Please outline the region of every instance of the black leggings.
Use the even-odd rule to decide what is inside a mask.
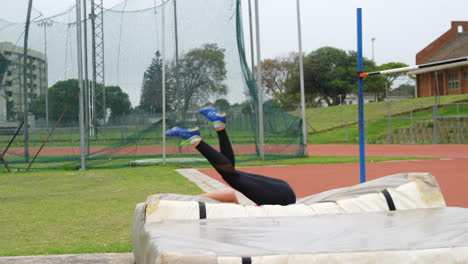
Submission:
[[[228,184],[233,188],[242,193],[258,205],[271,204],[286,205],[295,203],[296,199],[295,194],[289,184],[282,180],[245,172],[239,171],[235,169],[235,157],[227,134],[225,130],[217,131],[221,153],[214,149],[202,140],[197,146],[196,148],[211,164]]]

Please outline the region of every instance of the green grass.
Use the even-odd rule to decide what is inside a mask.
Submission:
[[[386,139],[388,132],[387,107],[385,102],[365,104],[366,111],[364,127],[366,139],[368,135],[371,144],[375,140],[379,140]],[[330,143],[346,141],[346,123],[334,122],[311,123],[311,124],[322,131],[315,133],[309,130],[309,141],[313,143],[317,142],[324,143],[328,141]],[[402,117],[409,118],[411,114],[410,108],[405,106],[398,108],[399,104],[395,103],[400,101],[391,102],[392,108],[392,115],[393,119],[391,124],[393,132],[399,128],[411,128],[411,120],[407,119],[397,119]],[[433,122],[433,118],[422,118],[425,117],[433,117],[434,112],[432,106],[426,105],[422,105],[418,108],[414,107],[412,112],[413,124],[424,122],[429,123]],[[464,104],[460,104],[457,111],[457,105],[440,105],[438,108],[438,116],[447,117],[456,117],[457,114],[462,115],[468,115],[468,105]],[[349,144],[355,144],[359,137],[359,133],[357,119],[352,122],[348,122],[348,141],[354,141]],[[441,103],[448,100],[446,97],[454,97],[450,100],[460,101],[465,97],[459,96],[447,96],[441,97]],[[334,118],[336,107],[329,107],[324,109],[332,108],[330,114],[330,121]],[[353,108],[353,105],[343,106],[343,112],[348,112],[349,108]],[[382,109],[377,110],[375,109],[385,107],[385,113],[380,112]],[[376,115],[379,111],[381,115]],[[414,100],[425,99],[420,98]],[[353,113],[357,116],[357,112]]]
[[[328,125],[328,129],[341,126],[340,118],[340,106],[330,106],[332,107],[320,108],[310,108],[306,109],[306,114],[309,127],[309,133],[326,130]],[[422,108],[427,108],[429,105],[434,103],[434,97],[425,97],[421,98],[399,100],[390,102],[392,113],[392,117],[404,113],[409,113],[412,105],[413,105],[413,111]],[[377,102],[375,103],[369,103],[364,105],[364,116],[365,120],[375,120],[387,118],[388,114],[387,102]],[[348,120],[350,123],[358,121],[358,105],[343,105],[342,108],[343,116],[343,120]],[[455,95],[441,96],[440,99],[441,104],[446,104],[458,102],[468,101],[468,94],[463,94],[461,95]],[[297,112],[291,112],[294,116]]]
[[[131,252],[130,236],[133,212],[136,204],[145,200],[148,195],[159,193],[173,193],[198,194],[202,191],[195,185],[176,173],[173,166],[161,167],[130,168],[109,170],[71,171],[41,171],[25,173],[0,174],[0,238],[0,255],[24,255],[107,252]]]
[[[82,253],[131,252],[131,228],[135,204],[145,201],[148,195],[160,193],[200,194],[202,190],[173,170],[182,166],[172,164],[155,166],[114,169],[97,169],[84,171],[60,170],[40,170],[29,172],[14,172],[10,173],[0,172],[0,233],[0,256]],[[311,157],[265,161],[253,160],[243,163],[242,166],[257,166],[311,164],[342,163],[358,162],[359,157]],[[416,159],[405,157],[390,158],[386,157],[367,157],[367,162]],[[209,164],[205,162],[184,165],[184,167],[209,168]],[[241,159],[254,159],[254,156],[241,157]]]

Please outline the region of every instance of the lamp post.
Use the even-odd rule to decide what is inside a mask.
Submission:
[[[372,47],[372,61],[375,62],[374,59],[374,42],[376,39],[374,36],[372,39],[371,37]]]
[[[51,27],[53,25],[52,21],[48,20],[43,20],[38,23],[38,26],[43,27],[44,27],[44,51],[45,71],[45,104],[46,124],[47,132],[49,129],[49,123],[48,102],[48,68],[47,47],[47,27]]]

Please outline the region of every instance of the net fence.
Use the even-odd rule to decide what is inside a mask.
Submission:
[[[264,125],[265,159],[271,159],[303,155],[304,147],[300,119],[295,112],[289,113],[280,109],[263,94],[259,94],[245,55],[240,0],[182,0],[156,1],[128,0],[109,8],[102,8],[101,1],[95,0],[94,6],[90,1],[86,1],[87,11],[82,10],[80,23],[83,30],[84,65],[83,69],[84,77],[83,87],[85,116],[85,148],[87,168],[97,168],[135,166],[137,160],[161,157],[164,150],[169,158],[199,155],[189,146],[183,146],[178,139],[167,138],[163,151],[162,76],[163,67],[165,72],[166,123],[168,128],[173,126],[190,127],[199,126],[204,140],[213,145],[218,145],[215,130],[197,110],[206,105],[214,105],[228,114],[227,129],[239,161],[257,159],[259,154],[258,119],[258,96],[264,97]],[[25,65],[25,24],[28,5],[28,0],[2,0],[0,11],[0,74],[1,96],[0,145],[10,169],[26,169],[37,156],[31,169],[50,168],[80,168],[80,148],[78,60],[76,10],[74,6],[53,16],[42,15],[44,10],[32,9],[29,31],[27,57]],[[24,126],[25,97],[28,103],[28,127]]]

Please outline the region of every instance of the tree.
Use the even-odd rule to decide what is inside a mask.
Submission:
[[[172,98],[175,98],[175,103],[181,106],[182,116],[184,120],[186,113],[192,105],[202,105],[211,98],[221,95],[225,95],[228,91],[227,86],[222,82],[225,80],[227,72],[225,67],[224,54],[225,49],[221,49],[215,44],[206,44],[199,48],[193,49],[186,53],[179,62],[178,74],[175,73],[175,67],[172,67],[171,87],[175,87],[178,83],[181,95],[178,97],[176,89],[171,89],[172,93]],[[175,77],[179,78],[176,81]]]
[[[207,102],[212,98],[227,94],[228,90],[224,82],[227,73],[225,68],[224,53],[224,49],[220,49],[216,44],[206,44],[199,48],[195,48],[187,52],[179,61],[177,65],[173,61],[170,65],[166,65],[166,109],[169,111],[180,110],[184,119],[187,112],[192,105],[202,105]],[[151,111],[162,112],[161,101],[162,103],[162,61],[160,57],[160,53],[156,52],[155,56],[151,64],[145,72],[143,82],[139,108],[143,109],[148,112]]]
[[[261,64],[262,72],[262,84],[265,89],[266,94],[270,95],[275,102],[280,105],[283,109],[287,109],[294,105],[291,94],[287,93],[286,81],[291,78],[294,73],[294,67],[298,62],[298,54],[291,53],[288,57],[279,57],[272,59],[267,59],[263,60]]]
[[[342,100],[346,99],[346,95],[352,92],[357,92],[357,53],[353,51],[346,51],[332,47],[322,47],[312,52],[304,58],[304,86],[307,99],[310,105],[314,106],[314,102],[318,104],[321,100],[330,105],[336,105],[340,102],[339,98],[341,94]],[[366,92],[372,92],[377,95],[385,90],[385,79],[381,76],[373,76],[365,79],[365,85],[364,87]],[[288,93],[297,94],[300,88],[298,67],[296,66],[292,75],[287,79],[286,84]],[[363,57],[364,71],[369,72],[379,70],[374,62]]]
[[[225,112],[230,109],[230,104],[228,100],[224,99],[217,99],[213,104],[215,108],[223,112]]]
[[[408,67],[408,65],[404,63],[398,62],[390,62],[380,65],[378,68],[379,71],[393,69],[397,68]],[[408,76],[407,73],[408,72],[398,72],[400,73],[396,73],[384,75],[385,78],[390,86],[392,85],[395,80],[403,76]]]
[[[107,86],[105,91],[106,95],[106,108],[110,109],[111,113],[109,120],[115,120],[124,114],[129,114],[131,110],[131,103],[128,94],[124,93],[119,86]],[[102,100],[102,93],[98,93],[101,95],[96,98],[96,100]],[[98,112],[101,106],[97,104]],[[102,89],[102,86],[99,86],[99,89]]]
[[[147,112],[162,112],[162,62],[161,55],[159,51],[157,51],[150,65],[145,72],[143,77],[142,92],[141,92],[139,108]],[[169,111],[173,109],[170,108],[170,100],[166,100],[166,107]],[[170,95],[170,88],[167,84],[169,79],[167,75],[166,77],[166,87]],[[166,75],[170,74],[166,65]]]
[[[353,90],[353,86],[356,82],[356,62],[353,63],[351,54],[343,50],[331,47],[324,47],[313,51],[304,58],[304,85],[305,93],[314,100],[317,98],[324,101],[329,105],[335,105],[339,103],[338,98],[340,94],[344,96]],[[289,90],[292,92],[298,92],[300,87],[299,80],[299,72],[297,68],[292,77],[288,79]]]
[[[407,96],[413,98],[414,98],[415,94],[415,86],[411,84],[403,84],[398,87],[392,90],[391,93],[392,95]]]
[[[57,120],[60,116],[72,98],[75,93],[76,95],[69,108],[65,113],[62,120],[63,123],[72,122],[78,122],[79,118],[79,103],[77,91],[78,89],[78,80],[74,79],[70,79],[65,81],[60,81],[56,83],[48,89],[49,103],[49,120]],[[121,114],[130,112],[131,106],[128,95],[122,91],[120,87],[116,86],[106,87],[106,108],[110,110],[111,114],[110,118],[112,119]],[[31,101],[31,111],[37,118],[45,118],[45,93],[41,93],[38,97]],[[102,105],[98,103],[96,105],[96,113],[102,113]],[[96,94],[103,94],[99,92],[103,89],[102,85],[96,85]],[[96,98],[96,101],[101,102],[102,100],[102,95]],[[102,116],[97,118],[102,118]]]

